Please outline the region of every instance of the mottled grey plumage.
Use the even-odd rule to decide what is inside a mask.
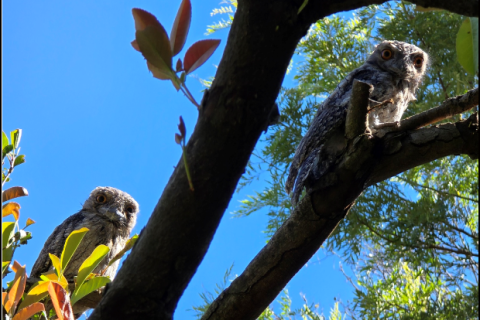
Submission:
[[[67,218],[63,223],[56,227],[45,243],[32,269],[30,277],[39,278],[41,274],[53,269],[49,253],[54,254],[60,258],[66,239],[72,231],[85,227],[89,229],[63,273],[69,282],[78,274],[78,270],[85,259],[93,252],[94,248],[101,244],[108,246],[111,250],[108,254],[92,272],[98,273],[104,269],[112,258],[123,248],[135,224],[137,215],[139,211],[139,205],[130,195],[120,190],[110,187],[96,187],[85,202],[82,209],[77,213]],[[119,260],[107,269],[105,275],[113,279],[119,264]],[[77,316],[79,312],[78,308],[74,311]]]
[[[364,64],[347,75],[334,91],[320,106],[308,131],[301,141],[294,156],[286,183],[286,193],[292,192],[292,203],[296,204],[307,180],[311,178],[318,180],[331,166],[336,153],[343,149],[345,141],[344,136],[344,126],[354,79],[361,80],[374,86],[374,90],[370,95],[370,107],[391,99],[394,101],[374,109],[369,114],[368,118],[369,130],[375,131],[374,126],[380,123],[395,122],[400,120],[410,101],[415,100],[415,93],[425,73],[428,62],[428,55],[418,47],[410,44],[398,41],[382,41],[376,48]]]

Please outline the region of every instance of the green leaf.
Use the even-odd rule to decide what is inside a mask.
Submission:
[[[62,273],[63,273],[75,251],[85,235],[89,230],[89,229],[84,227],[78,230],[73,231],[67,238],[61,255],[61,261]]]
[[[474,75],[478,70],[478,19],[466,18],[462,24],[457,34],[456,43],[457,58],[459,62],[466,71],[470,74]]]
[[[12,144],[14,148],[17,148],[20,143],[21,138],[22,134],[22,129],[17,129],[11,132],[10,132]]]
[[[8,263],[12,260],[13,254],[13,246],[10,246],[10,247],[3,249],[2,250],[2,263],[7,263],[7,265],[8,267]]]
[[[98,245],[92,253],[82,264],[79,269],[78,275],[76,280],[76,284],[77,288],[74,291],[78,291],[87,277],[97,266],[104,258],[110,250],[106,245]]]
[[[21,164],[25,162],[25,155],[20,155],[16,157],[14,163],[14,167],[16,167],[16,166]]]
[[[96,277],[84,283],[79,289],[80,290],[75,290],[71,297],[71,304],[74,305],[74,304],[85,296],[92,292],[97,290],[102,287],[111,282],[111,280],[107,277]]]
[[[49,256],[52,262],[52,264],[55,269],[55,271],[58,277],[60,277],[61,272],[62,274],[62,269],[60,260],[56,255],[49,253]]]
[[[7,247],[11,238],[13,238],[14,234],[14,230],[15,224],[14,222],[3,222],[2,225],[2,249],[8,248]]]
[[[10,144],[6,145],[5,145],[2,150],[2,160],[4,159],[7,154],[13,150],[13,146]]]
[[[8,145],[9,143],[8,137],[7,136],[3,130],[2,133],[2,148]]]
[[[18,308],[20,310],[34,303],[39,301],[48,295],[48,286],[50,282],[51,281],[47,281],[45,282],[37,283],[37,284],[33,286],[20,304]]]
[[[111,259],[108,266],[111,266],[114,262],[123,257],[124,254],[132,248],[135,243],[138,239],[138,234],[136,234],[130,238],[126,243],[124,248]]]

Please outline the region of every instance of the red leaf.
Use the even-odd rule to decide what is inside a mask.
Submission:
[[[135,8],[131,10],[135,21],[135,27],[136,31],[143,30],[148,26],[156,26],[161,28],[164,29],[163,27],[155,16],[148,12],[142,9]]]
[[[182,50],[186,40],[190,26],[191,18],[191,5],[190,0],[183,0],[177,13],[171,32],[170,38],[171,48],[174,56],[178,54]]]
[[[187,51],[185,55],[184,62],[184,68],[187,75],[202,65],[213,53],[216,49],[220,43],[220,40],[202,40],[193,44]]]
[[[137,42],[138,41],[134,40],[131,42],[132,47],[136,50],[140,52],[141,52]]]
[[[42,311],[45,312],[44,304],[39,302],[36,302],[24,308],[23,308],[18,312],[17,312],[13,318],[13,320],[25,320],[29,318],[35,314]]]
[[[5,217],[11,214],[13,214],[15,220],[18,221],[20,213],[20,209],[21,207],[18,203],[14,202],[10,202],[5,204],[2,206],[2,217]]]
[[[186,130],[184,122],[182,117],[180,116],[179,118],[180,122],[178,126],[178,128],[180,132],[182,137],[184,138],[186,135]]]
[[[17,186],[18,187],[12,187],[2,192],[2,202],[8,201],[8,200],[19,197],[24,196],[28,196],[28,192],[25,188]]]
[[[14,277],[13,283],[8,293],[4,306],[6,311],[9,312],[15,309],[22,296],[24,292],[26,281],[26,275],[25,266],[22,267],[17,261],[14,261],[14,265],[10,267],[14,270],[15,274],[15,279]]]
[[[69,295],[67,293],[60,284],[54,282],[50,282],[48,287],[48,291],[50,295],[52,303],[54,307],[59,320],[75,320],[73,313],[72,307],[71,307]]]
[[[176,65],[176,72],[182,71],[183,70],[182,67],[183,67],[181,59],[178,59]]]
[[[177,144],[181,144],[182,139],[182,135],[181,137],[178,133],[175,133],[175,141]]]

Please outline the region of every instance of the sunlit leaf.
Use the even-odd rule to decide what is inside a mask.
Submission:
[[[69,296],[62,286],[54,282],[49,282],[48,292],[51,298],[52,303],[54,307],[59,320],[73,320],[75,319],[71,305]]]
[[[2,225],[2,248],[5,249],[8,245],[11,238],[13,238],[14,234],[14,230],[15,224],[14,222],[3,222]]]
[[[3,130],[2,132],[2,149],[6,146],[10,144],[7,136]]]
[[[108,277],[96,277],[86,282],[80,287],[78,291],[76,290],[72,296],[72,305],[90,293],[95,291],[104,286],[108,283],[112,282],[111,281]]]
[[[73,231],[67,238],[61,255],[61,261],[62,273],[66,268],[71,258],[85,235],[89,230],[89,229],[84,227],[78,230]]]
[[[16,307],[22,296],[24,292],[26,281],[26,275],[25,266],[20,266],[15,260],[14,264],[15,266],[11,268],[15,271],[15,277],[8,293],[4,306],[6,311],[10,313],[10,310],[15,310]]]
[[[14,167],[15,167],[25,162],[25,155],[19,155],[17,156],[16,157],[14,163]]]
[[[94,250],[90,256],[83,262],[79,269],[78,275],[76,280],[77,282],[77,287],[74,293],[79,289],[87,277],[97,266],[104,258],[110,250],[106,245],[98,245]],[[72,300],[72,304],[74,303]]]
[[[128,240],[127,241],[124,248],[119,252],[110,260],[109,265],[110,266],[116,261],[119,259],[121,259],[125,253],[131,249],[138,239],[138,234],[136,234],[133,236]]]
[[[18,146],[20,143],[21,138],[22,134],[22,129],[17,129],[11,132],[10,133],[11,137],[11,141],[14,148],[18,148]]]
[[[457,34],[456,43],[457,58],[459,62],[465,70],[469,73],[473,75],[478,71],[478,18],[466,18],[462,24]]]
[[[186,40],[190,26],[191,18],[191,5],[190,0],[183,0],[178,11],[172,28],[170,37],[171,49],[174,57],[182,50]]]
[[[57,275],[57,279],[54,280],[58,280],[58,278],[62,272],[62,266],[60,258],[53,254],[49,253],[49,256],[52,262],[52,264],[55,269],[55,271]]]
[[[31,225],[35,223],[35,221],[30,218],[27,218],[26,225],[27,226]]]
[[[17,187],[12,187],[2,192],[2,202],[6,202],[7,201],[15,198],[24,196],[28,196],[28,190],[23,187],[15,186]]]
[[[216,49],[220,43],[220,40],[202,40],[193,44],[187,51],[185,55],[184,62],[184,68],[187,75],[192,72],[203,64],[213,53]]]
[[[7,154],[13,150],[13,145],[9,144],[5,145],[3,145],[2,148],[2,159],[4,159]]]
[[[46,317],[46,313],[45,308],[43,303],[37,302],[36,302],[18,311],[13,318],[13,320],[25,320],[29,318],[35,314],[39,312],[43,312],[45,317]]]
[[[20,208],[21,208],[19,204],[15,202],[11,202],[4,204],[2,207],[2,217],[5,217],[11,214],[13,215],[15,220],[18,221],[20,213]]]
[[[19,309],[22,309],[34,303],[39,301],[44,298],[48,295],[48,286],[51,281],[41,281],[37,283],[39,284],[34,285],[27,294],[24,298],[24,299],[20,304]]]
[[[156,77],[163,79],[171,79],[174,75],[172,68],[172,54],[170,48],[170,44],[166,32],[163,27],[151,26],[147,26],[145,29],[136,31],[136,40],[142,54],[148,62],[158,69]]]
[[[58,281],[58,277],[55,271],[53,270],[51,270],[45,273],[40,275],[40,279],[44,281]]]
[[[2,292],[2,306],[6,305],[5,304],[5,299],[7,296],[7,292]]]

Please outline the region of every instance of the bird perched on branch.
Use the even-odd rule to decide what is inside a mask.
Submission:
[[[30,278],[39,278],[41,274],[47,272],[53,268],[49,253],[60,257],[66,240],[72,231],[85,227],[89,229],[82,240],[63,273],[69,282],[73,282],[73,277],[77,275],[81,265],[90,255],[97,246],[102,244],[107,246],[111,249],[107,255],[93,271],[95,273],[101,272],[115,255],[123,249],[136,222],[137,215],[139,211],[139,204],[128,194],[113,187],[97,187],[91,192],[90,196],[85,202],[82,209],[77,213],[72,215],[56,227],[45,243],[31,271]],[[116,273],[120,259],[106,269],[105,275],[113,279]],[[80,310],[75,304],[74,309],[75,314],[81,313],[86,310]]]
[[[398,122],[407,108],[410,101],[415,100],[415,93],[425,73],[428,62],[428,54],[416,46],[401,41],[382,41],[375,49],[364,64],[347,75],[340,83],[331,95],[322,102],[309,129],[297,148],[289,172],[285,187],[287,194],[291,193],[292,204],[296,204],[308,179],[318,180],[325,174],[333,163],[336,154],[344,148],[346,141],[344,137],[346,113],[350,101],[353,83],[355,79],[371,84],[374,88],[369,97],[369,106],[371,110],[368,116],[369,130],[374,131],[377,124]]]

